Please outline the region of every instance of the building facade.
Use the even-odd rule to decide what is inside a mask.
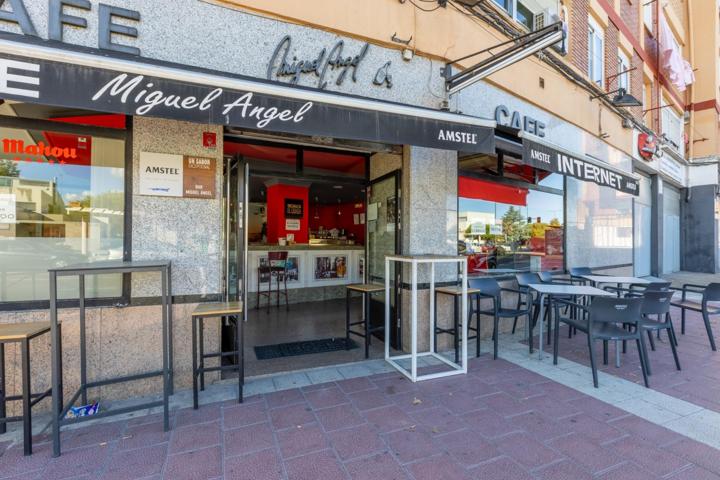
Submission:
[[[693,45],[702,36],[686,1],[648,7],[638,0],[520,0],[420,2],[396,0],[288,2],[265,0],[119,0],[54,2],[19,0],[0,4],[0,126],[3,142],[0,170],[0,322],[13,322],[47,318],[47,268],[89,261],[162,259],[172,261],[176,382],[190,383],[189,312],[200,302],[230,298],[244,299],[257,343],[302,340],[311,327],[295,329],[295,337],[268,330],[260,313],[274,277],[266,269],[275,250],[288,251],[287,310],[315,319],[320,303],[342,301],[346,283],[383,280],[385,254],[467,254],[472,273],[511,281],[511,272],[549,270],[560,274],[582,265],[601,271],[653,276],[683,268],[704,271],[719,264],[715,198],[717,179],[717,57],[711,89],[704,65],[681,93],[657,58],[660,18],[665,18],[684,57],[697,66]],[[94,375],[133,373],[147,363],[160,361],[157,326],[148,320],[157,316],[159,297],[151,278],[139,276],[88,278],[90,367]],[[65,354],[71,362],[77,351],[76,284],[60,283]],[[397,272],[390,341],[397,350],[407,344],[407,272]],[[509,52],[507,61],[491,55],[507,47],[509,39],[550,28],[560,20],[565,38],[536,54],[531,41]],[[500,63],[486,77],[449,94],[449,80],[489,59]],[[103,397],[117,398],[153,390],[151,381],[126,388],[103,388]],[[225,348],[225,326],[206,334],[207,348]],[[639,99],[640,107],[619,107],[616,89]],[[39,361],[33,381],[47,383],[50,370]],[[257,374],[293,367],[280,363],[266,370],[258,358]],[[449,318],[452,304],[443,300],[439,313]],[[382,312],[383,302],[376,298],[369,308]],[[10,365],[19,363],[18,352],[9,351]],[[455,272],[442,272],[450,282]]]

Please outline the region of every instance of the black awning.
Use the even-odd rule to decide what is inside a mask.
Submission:
[[[3,42],[0,49],[0,85],[9,85],[0,92],[0,97],[31,103],[77,108],[130,115],[166,118],[206,124],[226,125],[250,130],[319,136],[479,153],[495,152],[494,122],[474,117],[418,107],[330,93],[265,82],[209,71],[203,72],[173,64],[159,66],[154,64],[51,48],[44,45],[21,45],[7,53],[17,42]]]
[[[552,147],[523,136],[523,162],[537,168],[565,175],[634,195],[639,195],[639,180],[635,177],[622,172],[607,165],[603,165]]]

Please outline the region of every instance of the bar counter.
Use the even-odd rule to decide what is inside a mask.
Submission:
[[[345,244],[295,244],[282,246],[275,244],[271,245],[267,244],[251,244],[247,247],[249,251],[304,251],[302,250],[309,251],[330,250],[334,251],[345,250],[355,250],[364,251],[366,246],[355,244],[351,245]]]

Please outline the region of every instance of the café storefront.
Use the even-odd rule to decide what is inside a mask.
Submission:
[[[0,124],[3,136],[2,209],[16,216],[0,230],[0,254],[4,256],[0,293],[0,321],[27,321],[47,316],[47,268],[98,260],[171,260],[176,383],[189,385],[189,346],[180,340],[189,336],[188,314],[198,303],[233,298],[243,299],[250,333],[258,325],[258,344],[310,339],[339,334],[314,327],[322,304],[330,304],[332,323],[344,332],[344,284],[383,281],[383,256],[394,253],[455,255],[469,246],[478,270],[564,270],[575,265],[621,270],[632,265],[632,196],[637,194],[637,180],[626,168],[619,152],[555,119],[543,128],[496,124],[484,83],[460,93],[463,115],[440,110],[431,91],[444,88],[440,75],[426,76],[436,65],[422,57],[401,64],[397,52],[313,29],[232,11],[233,21],[247,25],[242,32],[229,31],[249,44],[247,36],[274,27],[278,36],[263,44],[252,64],[245,57],[234,64],[221,52],[202,52],[187,44],[173,58],[160,46],[161,25],[142,23],[138,52],[95,47],[94,39],[77,46],[8,33],[0,33]],[[159,302],[155,284],[144,275],[88,278],[90,317],[98,342],[90,367],[96,373],[115,373],[157,360],[149,322]],[[273,251],[287,251],[291,268],[286,298],[260,297],[267,284],[262,267]],[[402,287],[393,299],[393,347],[401,349],[405,340]],[[60,283],[61,315],[71,326],[75,320],[77,285]],[[150,383],[121,389],[105,388],[103,396],[119,398],[152,390]],[[192,4],[197,19],[210,18],[218,7]],[[224,341],[226,327],[207,333],[207,341],[219,347]],[[72,328],[64,328],[68,353],[73,351]],[[314,365],[360,359],[326,357]],[[463,223],[463,213],[476,211],[480,220]],[[514,222],[502,222],[510,206],[516,211]],[[510,230],[515,227],[524,233],[513,240]],[[314,51],[318,43],[327,46],[322,55]],[[106,342],[110,335],[130,342]]]

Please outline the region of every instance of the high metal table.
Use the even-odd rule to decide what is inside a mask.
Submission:
[[[593,275],[592,275],[583,275],[581,277],[589,281],[593,286],[597,286],[601,284],[614,284],[618,287],[617,296],[620,297],[620,288],[624,285],[646,285],[652,282],[650,280],[638,277],[626,276]],[[615,364],[616,368],[620,367],[621,362],[620,358],[619,341],[615,341]]]
[[[52,426],[53,456],[57,457],[61,454],[60,441],[60,428],[65,425],[138,410],[163,406],[164,431],[169,431],[169,396],[173,392],[172,320],[171,261],[103,261],[49,269],[52,387]],[[87,380],[85,314],[85,276],[142,272],[159,272],[161,276],[162,338],[162,369],[137,374],[91,381]],[[57,277],[77,276],[79,281],[80,365],[80,386],[67,404],[63,404],[62,379],[63,375],[61,354],[62,340],[59,327],[57,305]],[[78,399],[87,405],[87,390],[92,388],[160,376],[163,378],[163,399],[103,412],[91,416],[68,419],[64,417]]]
[[[539,297],[539,313],[538,317],[539,329],[539,359],[542,360],[543,356],[543,328],[545,301],[546,296],[550,299],[548,307],[550,309],[549,313],[550,325],[552,325],[552,297],[557,295],[564,296],[613,296],[615,295],[607,291],[590,286],[562,284],[552,284],[542,283],[540,284],[529,284],[528,287],[538,293]],[[529,350],[532,355],[533,349],[533,342],[531,332],[531,323],[530,319],[527,323],[527,331],[530,342]]]

